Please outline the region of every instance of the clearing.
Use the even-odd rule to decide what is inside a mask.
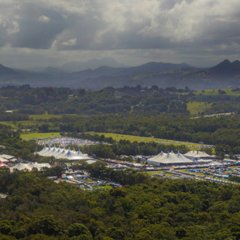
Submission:
[[[47,133],[21,133],[20,138],[21,136],[21,139],[28,141],[30,140],[43,139],[58,137],[60,137],[61,136],[59,132],[51,132]]]
[[[107,133],[93,132],[89,132],[88,134],[101,136],[102,135],[107,138],[111,138],[116,141],[125,140],[132,142],[143,142],[148,143],[153,142],[161,144],[169,145],[180,146],[184,145],[190,149],[193,150],[199,150],[203,147],[207,147],[207,146],[202,144],[194,143],[183,141],[179,141],[163,139],[152,137],[146,137],[129,135],[113,133]]]
[[[187,110],[190,112],[191,116],[197,116],[197,115],[205,113],[206,111],[210,109],[212,105],[211,103],[203,102],[191,101],[193,102],[188,102],[187,105]]]

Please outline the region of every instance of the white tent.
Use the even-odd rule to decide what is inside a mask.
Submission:
[[[30,162],[32,163],[21,163],[17,164],[14,166],[10,168],[11,172],[15,171],[13,170],[24,171],[32,171],[33,169],[37,169],[39,171],[45,168],[51,168],[51,165],[47,163],[40,163],[32,162],[34,163]]]
[[[76,160],[90,160],[93,159],[86,154],[84,154],[80,151],[71,150],[69,149],[59,148],[51,147],[53,148],[44,147],[41,151],[37,152],[38,155],[46,157],[53,157],[57,159],[61,159]]]
[[[10,161],[6,159],[1,157],[0,155],[0,163],[8,163]]]
[[[185,154],[185,158],[186,157],[193,160],[206,159],[210,159],[215,157],[216,156],[212,156],[206,153],[207,152],[199,151],[189,151],[189,152]]]
[[[15,162],[18,160],[13,156],[5,154],[1,154],[0,157],[0,162],[6,163],[9,162]]]
[[[148,164],[153,165],[159,166],[162,165],[175,165],[188,164],[192,164],[193,162],[193,161],[187,158],[182,154],[181,153],[177,153],[177,154],[173,152],[167,153],[163,153],[162,151],[161,153],[147,160]]]

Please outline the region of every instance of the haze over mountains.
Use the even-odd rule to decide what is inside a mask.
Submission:
[[[215,66],[207,68],[197,68],[184,63],[179,64],[156,62],[150,62],[139,66],[131,67],[114,67],[104,66],[93,69],[80,69],[77,71],[69,71],[71,64],[68,65],[68,70],[64,69],[51,68],[51,67],[37,72],[33,71],[19,70],[0,65],[0,86],[17,85],[21,85],[28,84],[34,87],[52,86],[57,87],[82,88],[95,90],[107,87],[112,87],[135,86],[139,85],[144,86],[149,86],[156,85],[162,88],[169,87],[174,87],[181,88],[188,87],[194,89],[219,88],[232,87],[240,87],[240,61],[229,62],[229,60],[225,60]],[[73,66],[72,70],[76,70],[77,63]]]

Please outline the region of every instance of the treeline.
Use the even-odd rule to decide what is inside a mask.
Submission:
[[[177,116],[167,115],[156,115],[144,116],[135,114],[133,115],[120,115],[110,114],[112,115],[94,116],[65,116],[40,122],[36,121],[36,125],[32,124],[32,131],[46,132],[53,131],[59,131],[64,134],[65,133],[71,136],[81,137],[83,133],[86,133],[90,131],[97,132],[109,132],[134,135],[139,136],[154,137],[158,138],[208,144],[212,145],[216,145],[218,155],[229,154],[236,154],[240,152],[240,116],[236,115],[225,117],[190,119],[187,117],[176,115]],[[122,143],[117,143],[110,149],[108,154],[123,155],[135,155],[131,153],[150,155],[160,151],[169,151],[170,149],[176,151],[185,152],[185,149],[172,146],[168,147],[154,144],[141,144],[137,143],[121,142]],[[13,136],[12,140],[3,138],[3,141],[10,141],[14,145],[19,144],[26,148],[27,154],[20,150],[20,146],[16,152],[17,154],[28,155],[29,151],[27,149],[33,150],[33,145],[29,148],[25,146],[34,143],[25,143],[18,138],[16,141],[16,131],[11,130]],[[88,151],[93,152],[98,150],[93,148]],[[1,129],[7,129],[8,127],[2,125]],[[110,144],[114,141],[110,140]],[[7,145],[11,148],[11,144]]]
[[[118,142],[114,142],[111,144],[105,144],[93,145],[82,147],[82,151],[89,154],[89,155],[94,156],[101,158],[116,158],[122,155],[132,156],[141,155],[149,156],[158,154],[162,151],[165,152],[169,152],[171,151],[185,153],[188,151],[187,147],[183,145],[182,146],[166,145],[154,143],[134,142],[132,143],[128,141],[122,140]]]
[[[127,87],[116,89],[110,87],[97,91],[89,91],[82,89],[52,88],[54,87],[38,88],[32,88],[26,85],[18,87],[6,87],[0,88],[0,112],[4,113],[7,110],[16,110],[22,114],[39,114],[47,112],[51,114],[89,114],[128,113],[154,114],[165,113],[175,113],[189,115],[187,107],[187,103],[193,101],[211,103],[211,107],[206,109],[203,113],[207,114],[223,112],[240,112],[239,102],[240,96],[234,95],[221,94],[222,90],[220,90],[220,94],[207,95],[198,93],[187,88],[183,89],[170,88],[162,89],[155,86],[148,88],[144,88],[140,86],[134,87]]]
[[[207,118],[191,119],[181,116],[160,115],[154,116],[140,116],[136,115],[132,116],[120,115],[116,116],[112,115],[107,116],[82,117],[77,120],[76,119],[71,122],[70,118],[64,123],[60,124],[60,128],[62,132],[72,132],[73,136],[77,136],[76,132],[86,132],[90,131],[97,132],[105,132],[135,135],[138,136],[154,137],[158,138],[193,142],[214,145],[218,145],[218,150],[221,151],[221,147],[226,153],[240,153],[240,115],[235,115],[228,117],[219,117]]]
[[[211,107],[205,110],[203,114],[212,114],[216,113],[233,112],[240,113],[240,104],[239,106],[240,98],[240,93],[239,89],[232,89],[233,93],[236,92],[239,94],[233,95],[229,95],[223,90],[218,90],[217,94],[210,95],[200,94],[196,94],[192,95],[190,99],[191,101],[202,102],[211,103]]]
[[[1,112],[0,117],[0,121],[22,121],[29,120],[29,116],[28,115],[14,112]]]
[[[142,173],[140,173],[136,171],[131,169],[121,170],[116,170],[109,168],[107,168],[105,163],[99,162],[94,163],[96,164],[88,165],[84,165],[79,166],[80,169],[87,170],[93,178],[101,179],[116,182],[114,183],[119,183],[126,186],[127,185],[133,185],[138,184],[145,183],[148,181],[148,177]],[[76,168],[78,168],[77,165]]]
[[[36,122],[36,125],[32,124],[29,128],[33,131],[45,132],[52,131],[59,131],[64,134],[65,133],[71,136],[81,137],[83,133],[92,132],[104,132],[124,134],[149,137],[153,137],[180,141],[184,141],[214,145],[218,145],[218,151],[232,154],[240,152],[240,115],[234,115],[226,117],[217,117],[193,119],[179,115],[168,115],[164,114],[160,115],[153,115],[145,116],[136,114],[132,115],[126,114],[107,114],[109,115],[91,116],[63,116],[56,119],[45,120],[42,122]],[[137,151],[141,154],[144,150]],[[156,151],[152,149],[154,153]],[[173,149],[176,149],[172,146]]]
[[[0,173],[0,192],[9,195],[4,199],[0,198],[0,239],[23,239],[27,240],[38,239],[56,239],[113,240],[156,240],[162,239],[171,240],[181,239],[186,240],[214,240],[232,239],[236,240],[240,238],[240,208],[239,204],[240,198],[240,190],[238,186],[225,186],[201,181],[179,180],[160,180],[153,178],[141,178],[141,183],[134,184],[110,190],[89,192],[64,183],[56,184],[38,174],[20,173]],[[119,173],[119,178],[126,175],[133,176],[137,173]],[[110,174],[97,172],[97,174],[108,175]]]
[[[216,117],[208,118],[190,119],[186,117],[175,115],[176,116],[168,115],[147,116],[135,115],[103,115],[105,116],[82,117],[76,118],[71,121],[71,117],[66,117],[60,125],[60,130],[63,132],[86,132],[90,131],[101,132],[111,132],[141,136],[153,136],[158,138],[180,140],[194,142],[202,142],[211,144],[218,143],[225,143],[232,144],[237,143],[239,134],[240,124],[240,116],[236,115],[229,117]]]
[[[10,154],[19,158],[20,158],[33,161],[34,157],[33,153],[37,150],[37,146],[35,142],[31,141],[24,141],[20,139],[20,137],[19,132],[16,131],[9,127],[0,124],[0,154]]]
[[[0,97],[1,101],[0,108],[0,113],[10,109],[14,109],[23,114],[38,114],[47,112],[53,114],[80,114],[125,113],[144,113],[148,112],[152,114],[167,112],[170,113],[187,113],[187,109],[184,95],[182,95],[182,91],[167,89],[133,87],[133,88],[128,87],[120,89],[108,88],[98,91],[88,91],[81,89],[75,90],[63,88],[31,88],[28,86],[24,86],[20,87],[10,87],[0,88]]]

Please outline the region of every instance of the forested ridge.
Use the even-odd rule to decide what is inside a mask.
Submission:
[[[204,114],[223,112],[240,112],[239,102],[240,98],[240,89],[234,89],[230,91],[218,90],[213,94],[209,94],[202,92],[193,91],[187,88],[183,89],[170,88],[162,89],[155,86],[144,88],[140,86],[134,87],[126,87],[117,89],[111,88],[107,88],[97,91],[93,91],[81,89],[55,88],[51,87],[45,88],[32,88],[27,85],[16,87],[4,87],[0,88],[0,111],[12,109],[18,110],[18,113],[25,114],[38,114],[47,112],[53,114],[85,114],[130,113],[151,114],[168,113],[189,115],[188,102],[202,102],[210,105],[210,107],[199,113]]]
[[[1,239],[120,239],[167,239],[171,240],[178,239],[214,239],[218,240],[229,239],[240,239],[240,208],[239,204],[240,196],[239,187],[218,185],[212,183],[183,180],[162,180],[146,178],[142,183],[127,185],[121,188],[116,188],[109,191],[100,191],[88,192],[67,184],[56,184],[44,178],[38,174],[31,174],[15,173],[11,175],[7,173],[0,173],[0,191],[10,194],[7,198],[0,200],[0,225]]]

